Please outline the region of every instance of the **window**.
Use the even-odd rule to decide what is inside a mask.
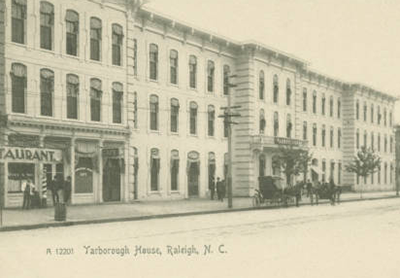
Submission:
[[[27,7],[26,0],[12,0],[12,42],[24,44],[25,43],[26,27]]]
[[[333,148],[334,146],[334,129],[332,126],[330,129],[330,148]]]
[[[90,80],[91,89],[90,87],[90,98],[91,116],[91,120],[94,121],[101,121],[101,109],[102,89],[102,82],[98,79],[94,79],[94,78]]]
[[[306,112],[307,110],[307,89],[305,88],[303,88],[303,111]]]
[[[321,141],[322,147],[325,147],[326,146],[325,142],[326,136],[326,129],[325,125],[322,125],[321,136]]]
[[[133,110],[134,114],[134,128],[137,129],[138,127],[138,105],[137,92],[134,92],[134,112]]]
[[[224,138],[228,138],[229,136],[229,121],[228,123],[227,118],[224,118],[223,122],[224,126]]]
[[[209,105],[208,108],[208,136],[214,136],[215,132],[215,127],[214,129],[215,123],[215,107],[213,105]]]
[[[265,176],[266,159],[264,154],[261,154],[259,157],[259,176],[261,177]]]
[[[21,64],[15,63],[13,63],[12,66],[11,74],[12,88],[12,112],[17,113],[25,113],[25,101],[26,97],[27,79],[27,71],[26,66]]]
[[[90,56],[91,60],[100,61],[101,59],[101,51],[102,31],[102,23],[100,19],[91,16],[90,21]]]
[[[52,50],[53,46],[54,14],[54,7],[51,3],[43,1],[40,4],[40,40],[41,48],[43,49]]]
[[[75,75],[71,74],[68,74],[67,77],[67,118],[70,119],[78,119],[78,107],[79,87],[79,77]]]
[[[274,112],[274,136],[277,137],[279,136],[279,116],[278,112]]]
[[[371,116],[371,123],[374,123],[374,106],[375,105],[371,104],[371,108],[370,113],[371,111],[370,115],[371,113],[370,118]]]
[[[78,13],[72,10],[67,10],[66,15],[66,53],[69,55],[77,56],[78,55],[79,35],[79,17]]]
[[[324,115],[325,115],[326,100],[325,93],[322,97],[321,102],[321,114]]]
[[[386,162],[385,161],[384,168],[384,176],[385,184],[387,184],[387,172],[388,168],[387,170],[388,166]]]
[[[154,95],[151,95],[150,98],[150,130],[158,130],[158,119],[159,107],[158,96]]]
[[[291,83],[290,79],[287,79],[286,86],[286,103],[289,107],[291,104],[291,93],[292,95],[291,88]]]
[[[259,132],[260,134],[264,134],[265,132],[266,122],[265,118],[265,114],[264,109],[261,109],[260,111],[259,128]]]
[[[191,55],[189,59],[189,82],[190,88],[191,88],[195,89],[197,86],[197,60],[196,56],[192,55]]]
[[[371,136],[371,149],[374,150],[374,134],[372,131]]]
[[[381,165],[379,165],[378,168],[378,184],[381,184],[381,172],[382,168],[381,170]]]
[[[387,111],[385,107],[384,112],[384,126],[387,126]]]
[[[171,114],[170,131],[176,133],[178,132],[179,124],[179,108],[180,110],[179,100],[175,98],[174,98],[172,99],[171,100]]]
[[[338,185],[342,184],[341,183],[342,166],[342,164],[340,161],[338,164]]]
[[[341,114],[341,102],[340,98],[338,98],[337,103],[337,116],[340,120]]]
[[[367,133],[368,132],[364,131],[364,144],[363,144],[366,149],[367,146]]]
[[[209,92],[213,92],[214,90],[214,82],[215,66],[213,61],[208,61],[207,66],[207,91]]]
[[[334,117],[333,116],[334,106],[333,108],[334,102],[332,95],[330,98],[330,117]]]
[[[356,136],[356,148],[359,149],[360,147],[360,134],[359,129],[357,129]]]
[[[40,72],[41,75],[40,80],[40,87],[41,95],[40,99],[41,105],[41,115],[44,116],[53,116],[53,104],[54,82],[54,72],[50,70],[46,69],[42,69]]]
[[[330,163],[330,179],[334,179],[335,163],[336,162],[332,161]]]
[[[317,144],[317,126],[314,122],[313,127],[313,146],[316,146]]]
[[[313,113],[316,114],[317,112],[317,94],[315,90],[313,92]]]
[[[197,133],[197,118],[198,106],[195,102],[191,102],[190,105],[190,134],[192,135],[196,135]]]
[[[368,121],[367,120],[367,105],[365,101],[364,104],[364,109],[363,107],[364,114],[364,122]]]
[[[359,112],[360,108],[359,110],[360,107],[359,102],[357,99],[356,106],[356,119],[359,120]]]
[[[391,138],[390,136],[390,153],[392,153],[393,149],[393,141],[394,141],[392,136]]]
[[[378,136],[377,149],[379,153],[381,150],[381,135],[379,132]]]
[[[279,92],[279,88],[278,77],[277,75],[274,75],[273,80],[273,101],[274,103],[278,103]]]
[[[337,141],[338,139],[337,143],[338,141],[338,147],[340,150],[341,146],[341,136],[342,138],[341,128],[338,128],[338,136]]]
[[[228,65],[224,65],[223,70],[223,91],[224,95],[228,95],[229,93],[229,86],[230,79],[229,81],[230,75],[230,67]]]
[[[112,90],[113,90],[112,94],[113,94],[112,98],[113,104],[113,123],[122,123],[122,112],[123,92],[123,86],[121,83],[115,82],[112,85]]]
[[[160,161],[159,150],[155,148],[153,148],[152,150],[151,148],[150,163],[150,187],[151,191],[158,191],[159,187],[159,177],[160,165]]]
[[[389,114],[389,126],[392,127],[393,123],[393,115],[391,111]]]
[[[170,50],[170,83],[173,84],[178,84],[178,52],[175,50]]]
[[[264,71],[260,71],[259,76],[259,98],[260,100],[264,100],[265,88],[265,80]]]
[[[138,66],[137,68],[138,63],[137,58],[137,54],[138,48],[137,43],[137,39],[133,39],[133,64],[134,76],[137,76],[138,72],[137,72],[138,70]]]
[[[326,162],[324,159],[322,162],[322,181],[325,182],[326,180]]]
[[[122,66],[122,55],[123,35],[123,29],[120,25],[116,24],[112,24],[112,65]]]
[[[213,188],[210,186],[213,184],[215,188],[215,182],[216,164],[215,153],[213,152],[209,152],[208,155],[208,187],[209,189]],[[212,192],[211,194],[213,194]]]
[[[377,115],[377,124],[380,125],[381,123],[381,115],[380,106],[378,106],[377,110],[378,108]]]
[[[180,162],[179,155],[179,151],[177,150],[172,150],[171,153],[171,161],[170,165],[171,169],[171,189],[172,191],[176,191],[178,190],[179,176],[179,160]]]
[[[291,115],[289,114],[287,114],[287,120],[286,135],[287,138],[291,138],[292,132],[292,126]]]
[[[7,186],[8,190],[8,193],[18,193],[22,192],[22,185],[28,178],[32,180],[34,183],[35,179],[35,164],[31,163],[8,163],[8,182]]]
[[[303,140],[308,140],[307,131],[307,123],[305,120],[303,123]]]
[[[388,145],[387,135],[385,135],[384,142],[384,152],[387,152],[387,143]]]

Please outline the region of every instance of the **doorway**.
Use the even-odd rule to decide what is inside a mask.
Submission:
[[[188,178],[188,191],[189,197],[195,197],[199,196],[199,163],[197,162],[191,162],[189,167]]]
[[[104,202],[117,202],[121,200],[121,169],[119,159],[108,159],[104,167],[103,172],[103,198]]]

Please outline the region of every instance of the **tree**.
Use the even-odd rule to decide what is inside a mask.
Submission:
[[[279,148],[278,153],[275,157],[275,163],[282,171],[285,174],[287,183],[291,186],[291,181],[293,176],[299,176],[302,172],[306,174],[308,170],[308,166],[309,166],[312,159],[312,154],[310,154],[308,150],[305,149],[295,148],[293,144],[289,144],[287,145],[281,145]]]
[[[354,155],[353,161],[349,164],[345,166],[345,170],[348,172],[357,174],[358,177],[366,178],[368,176],[377,172],[381,164],[381,158],[370,148],[366,148],[364,145],[355,157]],[[362,186],[361,188],[361,199],[362,197]]]

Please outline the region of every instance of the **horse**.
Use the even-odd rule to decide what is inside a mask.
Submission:
[[[315,196],[317,206],[319,203],[319,199],[326,199],[330,200],[331,205],[335,205],[335,203],[340,203],[340,196],[342,191],[340,186],[337,186],[333,184],[324,183],[320,185],[315,187],[313,186],[310,193],[311,205],[313,205],[313,197]]]
[[[292,197],[295,197],[296,207],[299,207],[299,202],[300,202],[303,189],[304,185],[303,183],[298,183],[294,185],[290,185],[283,190],[284,199],[284,203],[287,207],[287,200]]]

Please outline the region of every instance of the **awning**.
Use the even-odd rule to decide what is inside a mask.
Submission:
[[[323,174],[319,168],[315,166],[311,166],[311,170],[315,172],[316,174],[321,175]]]

